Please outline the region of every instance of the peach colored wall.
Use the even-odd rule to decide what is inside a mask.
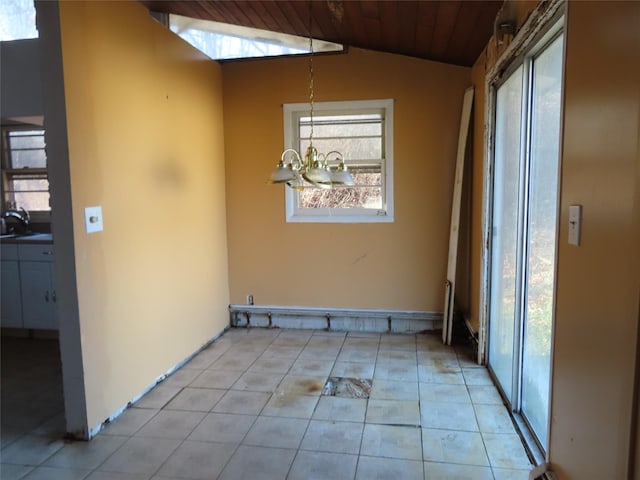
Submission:
[[[357,100],[395,98],[394,139],[395,222],[388,224],[286,224],[283,186],[266,185],[266,180],[279,159],[283,148],[283,129],[282,104],[308,101],[308,58],[291,58],[230,62],[223,65],[230,277],[231,303],[244,303],[246,294],[253,293],[256,304],[442,311],[443,304],[452,189],[460,115],[464,90],[469,84],[469,69],[399,56],[351,48],[347,54],[315,56],[315,101]]]
[[[88,423],[92,429],[150,385],[152,381],[191,354],[228,325],[228,291],[222,107],[222,80],[220,68],[150,18],[146,9],[136,2],[64,2],[60,2],[60,11],[75,244],[79,311]],[[84,228],[84,206],[102,205],[105,231],[86,235]]]
[[[628,478],[627,463],[633,450],[630,444],[633,393],[640,287],[638,209],[634,210],[634,197],[640,193],[638,182],[640,115],[640,2],[569,2],[566,29],[564,132],[562,166],[560,235],[558,262],[550,453],[551,461],[561,478],[576,479]],[[568,206],[572,204],[583,204],[582,244],[578,247],[567,245]]]

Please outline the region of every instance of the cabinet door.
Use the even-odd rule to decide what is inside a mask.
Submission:
[[[55,303],[56,297],[53,283],[52,266],[54,264],[43,262],[34,262],[24,261],[20,263],[20,270],[22,293],[22,298],[23,318],[24,328],[45,329],[57,329],[57,315]]]
[[[18,261],[3,261],[1,263],[0,291],[1,295],[0,303],[1,301],[1,327],[22,328],[23,324],[22,319],[22,312],[20,288],[20,281]]]

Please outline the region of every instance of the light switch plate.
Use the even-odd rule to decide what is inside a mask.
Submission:
[[[580,244],[581,231],[582,209],[582,205],[569,205],[569,226],[568,243],[572,245],[579,246]]]
[[[85,217],[86,233],[92,233],[104,230],[103,229],[103,220],[101,206],[95,206],[91,207],[85,207]]]

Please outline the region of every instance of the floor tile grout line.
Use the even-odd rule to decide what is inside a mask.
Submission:
[[[310,423],[310,419],[308,419],[305,431],[301,437],[296,449],[295,453],[292,459],[286,474],[285,478],[288,478],[290,474],[296,459],[298,455],[300,446],[309,427]],[[262,411],[264,411],[264,409],[270,400],[276,393],[277,389],[281,384],[284,379],[289,373],[293,367],[295,363],[299,358],[306,345],[308,345],[311,335],[305,344],[296,357],[296,358],[289,369],[287,374],[284,375],[282,379],[279,383],[272,395],[263,408]],[[317,407],[317,402],[314,408],[314,412]]]
[[[223,474],[225,470],[242,445],[247,436],[260,417],[266,406],[270,400],[273,396],[275,392],[271,392],[270,396],[264,404],[256,415],[251,425],[247,430],[240,441],[236,445],[233,452],[229,457],[222,468],[221,468],[217,478],[220,478]],[[271,346],[277,337],[279,337],[281,332],[278,332],[278,335],[276,335],[265,349],[265,351]],[[229,392],[233,384],[225,391]]]
[[[481,431],[480,427],[480,423],[478,420],[478,414],[475,408],[475,406],[472,401],[471,405],[474,414],[474,418],[478,427],[478,432],[480,435],[485,455],[487,459],[487,462],[491,470],[491,475],[495,478],[493,471],[493,465],[489,455],[485,440],[484,432]],[[469,385],[465,377],[465,385],[468,394],[471,399],[471,395],[469,389]]]
[[[304,346],[300,352],[283,377],[269,397],[256,416],[252,424],[237,445],[233,453],[229,457],[220,471],[221,476],[231,460],[245,441],[249,433],[260,417],[267,417],[261,413],[263,413],[270,400],[276,395],[277,389],[285,378],[289,373],[293,365],[298,358],[300,354],[304,350]],[[288,476],[299,451],[299,444],[298,447],[287,472],[287,476]],[[269,344],[265,350],[266,351],[280,335],[280,331]],[[308,420],[305,432],[300,440],[301,443],[308,428],[311,420]],[[228,391],[232,389],[233,385],[226,390]],[[308,342],[304,344],[307,345],[309,340],[306,341]],[[249,366],[245,372],[251,367]],[[255,363],[255,361],[251,364]]]
[[[313,416],[320,402],[320,398],[319,397],[309,418],[307,425],[298,445],[298,447],[290,468],[293,468],[293,465],[302,445],[302,443],[306,435],[309,430]],[[327,377],[330,376],[331,372],[335,364],[336,360],[333,360],[333,363]],[[344,343],[344,339],[341,346],[341,349]],[[321,397],[322,393],[318,396]],[[301,352],[304,351],[304,347]],[[314,337],[312,335],[310,338]],[[308,344],[310,342],[307,342],[307,346]]]
[[[256,423],[261,413],[264,409],[273,395],[272,393],[255,417],[251,425],[247,430],[240,441],[236,445],[233,452],[226,461],[220,470],[220,472],[217,477],[218,478],[222,475],[225,470],[242,445],[247,436],[249,432],[253,427]],[[265,349],[263,352],[268,348],[279,335],[279,332]],[[233,385],[226,389],[226,392],[230,392],[231,388]],[[257,358],[252,364],[256,362]],[[246,371],[251,367],[249,366]],[[216,404],[222,399],[222,397]],[[211,409],[215,408],[215,406]]]
[[[152,474],[150,478],[158,474],[173,455],[175,453],[179,450],[182,445],[187,441],[189,437],[195,430],[205,419],[211,411],[217,404],[222,398],[221,396],[215,403],[209,411],[205,413],[205,414],[202,418],[191,430],[179,443],[172,451],[164,460],[159,466],[156,471]],[[161,411],[166,410],[167,405],[181,392],[187,387],[182,387],[177,393],[173,395],[170,399],[166,401],[154,416],[152,417],[142,426],[129,438],[135,437],[135,434],[141,430],[144,426],[153,420]],[[225,467],[228,462],[233,456],[239,447],[242,443],[241,441],[234,449],[233,453],[230,456],[225,463]],[[223,352],[221,356],[228,351],[232,347],[229,347]],[[231,386],[225,389],[227,393],[230,389],[231,391]],[[220,356],[219,358],[212,362],[212,364],[219,360]],[[105,461],[101,463],[102,466],[107,460],[106,458]],[[258,416],[256,418],[252,424],[257,420]],[[195,381],[195,377],[192,381]],[[221,473],[224,468],[221,470]],[[116,453],[114,452],[112,455]],[[115,450],[118,451],[119,449]]]
[[[258,416],[256,417],[247,431],[241,440],[235,446],[232,453],[229,456],[221,468],[219,473],[216,478],[218,478],[222,475],[224,471],[238,451],[243,444],[244,440],[253,426],[257,422]]]

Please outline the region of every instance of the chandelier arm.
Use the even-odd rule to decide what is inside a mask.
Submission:
[[[295,162],[291,161],[289,162],[294,170],[298,170],[302,167],[303,163],[298,152],[294,149],[291,148],[284,150],[281,157],[281,161],[284,165],[285,161],[285,158],[289,152],[293,155]]]
[[[340,163],[345,163],[344,160],[344,155],[340,152],[335,150],[327,153],[325,156],[327,159],[327,163],[329,160],[328,156],[329,157],[332,154],[337,154],[338,156],[337,161],[338,159]]]

